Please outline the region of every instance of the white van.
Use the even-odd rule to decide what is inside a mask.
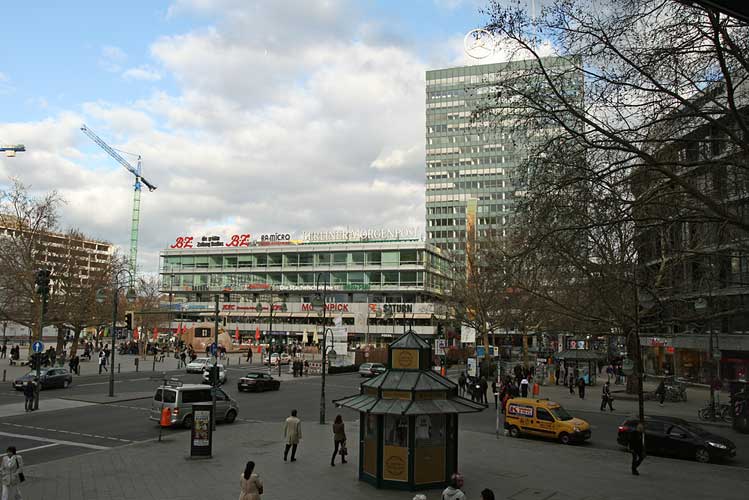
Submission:
[[[213,390],[216,391],[216,421],[230,423],[234,422],[238,414],[238,403],[234,400],[221,389],[202,384],[185,384],[180,386],[159,386],[155,391],[149,416],[150,420],[160,422],[162,408],[169,408],[171,412],[171,425],[181,425],[186,428],[191,428],[193,419],[192,411],[194,403],[213,403]]]

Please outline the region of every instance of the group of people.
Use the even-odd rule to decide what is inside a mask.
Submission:
[[[310,366],[308,361],[301,358],[295,357],[292,362],[292,368],[293,376],[296,377],[305,376],[309,374],[309,368]]]
[[[301,420],[295,408],[284,422],[282,428],[284,441],[283,462],[297,462],[296,456],[299,444],[302,438]],[[254,461],[248,461],[240,478],[240,500],[260,500],[263,493],[263,483],[258,474],[254,472],[255,466]],[[335,467],[336,457],[340,456],[341,465],[347,463],[346,458],[348,454],[346,443],[347,439],[345,429],[345,424],[341,415],[337,415],[332,426],[333,444],[333,451],[330,462],[331,467]]]
[[[17,365],[20,358],[20,345],[16,345],[10,348],[10,354],[9,365],[14,366],[12,365]],[[3,345],[0,351],[1,358],[6,358],[8,349],[7,348],[7,344],[3,344]]]

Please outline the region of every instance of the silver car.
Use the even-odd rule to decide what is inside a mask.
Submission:
[[[193,420],[193,404],[200,403],[213,403],[213,390],[216,390],[216,420],[220,422],[233,423],[237,417],[239,409],[236,401],[219,388],[214,389],[210,386],[202,384],[185,384],[180,386],[159,386],[155,391],[149,415],[149,419],[157,422],[161,422],[161,413],[163,408],[169,408],[171,413],[171,425],[180,425],[186,428],[191,428]]]
[[[186,369],[186,373],[202,373],[205,369],[211,362],[210,358],[206,357],[200,357],[191,362],[187,364]]]

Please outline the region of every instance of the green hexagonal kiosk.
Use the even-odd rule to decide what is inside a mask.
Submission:
[[[449,483],[450,476],[458,470],[458,417],[459,413],[478,412],[487,406],[458,396],[457,384],[432,370],[432,348],[426,341],[413,332],[408,332],[390,344],[387,371],[361,384],[359,394],[333,401],[336,405],[360,411],[359,479],[371,483],[377,487],[414,490],[441,487]]]

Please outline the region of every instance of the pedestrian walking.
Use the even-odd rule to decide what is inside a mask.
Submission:
[[[612,412],[614,411],[612,404],[613,400],[610,390],[610,382],[608,381],[603,385],[602,392],[602,399],[600,409],[600,411],[604,411],[607,404]]]
[[[459,378],[458,377],[459,394],[461,395],[465,395],[466,385],[466,377],[464,372],[461,372]]]
[[[346,442],[345,425],[340,414],[335,417],[333,426],[334,442],[334,450],[331,459],[331,466],[335,466],[335,461],[336,455],[340,453],[342,464],[348,463],[346,459],[347,453]]]
[[[493,378],[491,385],[492,393],[494,397],[495,406],[495,410],[498,409],[498,391],[496,378]]]
[[[629,433],[629,448],[632,455],[632,460],[631,471],[633,475],[639,475],[638,468],[644,459],[644,447],[643,438],[644,428],[642,423],[638,423],[635,430]]]
[[[263,484],[257,473],[254,473],[255,463],[252,461],[248,461],[246,465],[245,469],[240,478],[240,493],[239,500],[261,500],[261,496],[263,493]]]
[[[486,395],[488,388],[488,383],[485,377],[483,375],[479,380],[480,402],[484,404],[488,404],[487,393]]]
[[[23,393],[25,398],[25,412],[33,411],[33,405],[34,401],[35,393],[34,385],[32,379],[24,383],[23,389]]]
[[[246,359],[247,362],[251,364],[252,364],[253,353],[252,351],[252,347],[251,344],[248,348]]]
[[[291,462],[296,461],[295,455],[296,455],[298,444],[302,437],[301,422],[297,415],[297,410],[295,409],[291,411],[291,415],[285,420],[283,427],[284,437],[286,441],[283,458],[286,463],[289,451],[291,448]]]
[[[99,352],[99,374],[101,374],[103,369],[103,371],[108,371],[106,366],[107,360],[107,358],[106,351],[104,350]]]
[[[1,349],[0,350],[0,358],[6,358],[7,356],[7,344],[3,344]]]
[[[555,374],[555,385],[559,385],[560,373],[560,366],[558,365],[556,365]]]
[[[666,389],[665,388],[665,382],[663,378],[656,389],[655,393],[658,397],[659,403],[662,407],[665,400]]]
[[[578,392],[580,399],[584,399],[585,395],[585,382],[584,380],[581,376],[578,380],[577,384],[578,388]]]
[[[20,488],[20,483],[24,482],[25,478],[23,470],[23,461],[21,456],[17,454],[16,446],[9,446],[6,451],[6,455],[2,457],[2,461],[0,461],[0,473],[2,484],[2,500],[22,500]]]
[[[569,391],[570,395],[574,395],[575,379],[573,374],[570,374],[569,379],[568,385],[569,387]]]
[[[529,382],[527,378],[525,377],[524,376],[520,383],[520,387],[521,397],[527,397],[528,395]]]
[[[495,500],[495,496],[492,490],[491,490],[487,488],[487,489],[482,490],[480,494],[480,500]]]
[[[443,491],[441,496],[442,500],[465,500],[465,495],[461,489],[463,485],[463,476],[457,473],[453,473],[451,477],[451,481],[447,488]]]

